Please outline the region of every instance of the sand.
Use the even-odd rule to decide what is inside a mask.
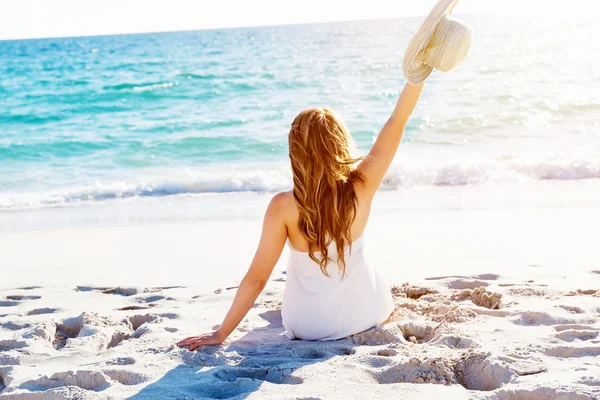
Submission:
[[[258,241],[258,218],[110,227],[54,229],[0,234],[2,257],[0,288],[0,399],[347,399],[351,398],[554,399],[600,399],[600,267],[595,240],[584,227],[599,225],[598,208],[565,208],[405,212],[379,207],[370,224],[368,237],[371,255],[390,283],[396,306],[392,322],[341,340],[329,342],[291,341],[283,336],[280,309],[285,280],[286,251],[254,308],[223,345],[206,347],[197,353],[178,348],[174,343],[186,336],[209,331],[221,322]]]

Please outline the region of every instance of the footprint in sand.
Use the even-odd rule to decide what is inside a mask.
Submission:
[[[113,380],[123,385],[136,385],[146,382],[149,378],[145,375],[131,371],[110,369],[100,371],[85,370],[58,372],[49,376],[44,375],[36,379],[29,380],[22,383],[18,388],[31,391],[38,391],[42,388],[48,389],[68,386],[72,387],[76,387],[87,390],[98,391],[102,391],[113,385]]]
[[[600,334],[600,330],[588,325],[570,324],[558,325],[553,328],[558,332],[555,337],[567,342],[578,342],[595,344],[600,342],[598,338]],[[559,346],[547,348],[544,353],[549,356],[562,358],[583,357],[591,357],[600,356],[600,346],[589,345],[587,346]]]
[[[81,292],[99,292],[103,294],[119,295],[125,297],[134,296],[140,294],[150,294],[138,296],[135,299],[139,304],[124,306],[116,309],[122,311],[142,310],[151,308],[160,307],[159,301],[164,300],[176,300],[172,297],[168,297],[161,294],[152,294],[171,289],[185,288],[185,286],[171,286],[142,288],[132,287],[105,287],[83,286],[77,286],[75,290]]]
[[[8,298],[6,299],[19,301],[28,300],[36,300],[41,298],[41,296],[33,295],[28,296],[26,295],[10,295],[5,297]]]
[[[566,330],[593,330],[597,329],[593,327],[588,325],[574,324],[565,324],[563,325],[558,325],[554,326],[554,329],[559,332]]]
[[[519,285],[508,290],[508,294],[512,296],[519,297],[548,297],[549,293],[545,290],[531,287],[527,286],[523,286]],[[517,285],[511,284],[509,286],[515,286]],[[504,285],[499,286],[508,286],[509,284]]]
[[[331,358],[335,356],[346,356],[353,355],[357,352],[354,348],[344,344],[340,345],[322,345],[311,343],[306,343],[308,344],[301,345],[289,350],[283,351],[280,353],[291,360],[305,361],[306,360],[322,360]]]
[[[115,381],[123,385],[130,386],[138,385],[143,383],[151,379],[146,375],[142,374],[132,371],[120,369],[106,369],[101,371],[106,375],[113,381]]]
[[[496,280],[500,277],[498,276],[500,275],[494,274],[487,273],[489,274],[482,274],[471,276],[443,276],[424,278],[427,280],[445,280],[445,285],[450,289],[460,290],[467,289],[475,289],[479,287],[485,287],[489,286],[489,283],[485,281]]]
[[[149,287],[144,289],[143,292],[145,293],[149,293],[160,292],[166,290],[175,289],[179,289],[186,288],[186,286],[165,286],[161,287]]]
[[[108,344],[107,348],[112,348],[117,346],[126,340],[133,338],[137,339],[150,331],[151,329],[148,324],[161,321],[161,317],[155,314],[147,314],[143,315],[135,315],[125,319],[123,322],[128,329],[124,330],[118,330],[113,334],[111,342]]]
[[[123,287],[104,287],[82,286],[77,286],[75,291],[83,292],[96,291],[100,292],[104,294],[112,294],[124,296],[126,297],[134,295],[139,293],[139,289],[133,287],[129,288]]]
[[[452,275],[446,276],[442,276],[430,277],[424,279],[426,280],[439,280],[453,278],[467,279],[484,280],[497,280],[500,276],[501,275],[490,273],[485,273],[483,274],[482,274],[471,276]]]
[[[555,307],[561,308],[569,312],[570,313],[578,314],[582,314],[586,312],[585,311],[579,307],[573,306],[563,305],[559,305]]]
[[[457,301],[471,300],[473,304],[482,307],[492,310],[496,310],[502,308],[502,294],[494,292],[487,291],[484,287],[479,287],[473,290],[469,289],[465,289],[460,292],[451,295],[451,299]]]
[[[128,320],[131,325],[131,330],[135,331],[140,328],[143,324],[154,322],[159,318],[160,318],[160,316],[156,314],[147,314],[143,315],[135,315],[128,318]]]
[[[105,287],[83,286],[77,286],[75,290],[82,292],[97,291],[104,294],[109,294],[120,295],[126,297],[138,294],[145,293],[153,293],[160,292],[164,290],[174,289],[181,288],[185,288],[185,286],[175,286],[153,287],[143,288],[143,289],[135,287]]]
[[[440,292],[435,289],[431,288],[423,287],[412,285],[406,282],[401,285],[396,285],[392,286],[391,291],[393,296],[397,296],[404,297],[416,300],[426,295],[431,294],[436,294]]]
[[[446,286],[451,289],[455,289],[459,290],[466,289],[475,289],[479,287],[486,287],[490,284],[481,280],[461,279],[458,279],[447,282]]]
[[[390,348],[384,348],[386,349],[381,349],[376,351],[373,353],[370,354],[383,357],[393,357],[397,355],[398,355],[398,351],[396,349]]]
[[[588,376],[583,376],[579,379],[579,383],[582,384],[590,386],[599,386],[600,388],[600,377]]]
[[[600,356],[600,346],[586,346],[582,347],[568,346],[557,346],[555,347],[547,348],[544,352],[547,356],[562,358],[591,357],[595,357]]]
[[[587,295],[596,296],[600,295],[600,291],[596,289],[577,289],[577,290],[566,293],[565,296],[574,296]]]
[[[402,321],[397,323],[397,328],[402,332],[403,338],[409,342],[416,344],[419,344],[427,342],[431,340],[436,330],[436,328],[432,325],[422,321]]]
[[[61,372],[55,373],[50,376],[43,376],[37,379],[25,382],[19,386],[23,389],[34,390],[39,386],[46,388],[53,388],[63,386],[74,386],[89,390],[102,390],[108,387],[109,385],[105,375],[99,372],[93,371],[80,370],[75,372]]]
[[[28,323],[19,324],[11,321],[9,321],[4,323],[0,323],[1,328],[14,331],[24,329],[29,327],[32,326]]]
[[[317,348],[311,347],[301,347],[293,351],[293,357],[297,358],[308,359],[325,359],[331,357],[332,354],[324,349]]]
[[[10,367],[0,367],[0,394],[10,383],[11,379],[9,376],[10,371]]]
[[[52,338],[51,343],[55,350],[59,351],[64,349],[75,350],[80,346],[92,346],[96,348],[105,349],[116,347],[126,340],[143,336],[154,329],[153,325],[161,323],[165,319],[171,319],[173,315],[165,314],[161,315],[155,314],[135,315],[119,320],[102,317],[93,313],[83,313],[76,317],[69,318],[54,324],[43,324],[31,329],[33,335],[46,338]],[[80,334],[85,329],[85,341],[78,340]]]
[[[40,309],[35,309],[30,311],[25,314],[28,316],[38,315],[47,314],[51,314],[60,311],[59,309],[55,308],[38,308]]]
[[[56,327],[53,341],[52,342],[53,347],[57,350],[60,350],[64,348],[66,344],[68,339],[72,339],[77,337],[82,329],[84,319],[83,314],[78,317],[66,319],[62,323],[56,324]]]
[[[298,384],[303,383],[303,378],[290,376],[294,371],[290,368],[281,368],[277,367],[265,368],[234,368],[221,366],[215,368],[214,376],[221,381],[230,382],[234,382],[240,378],[248,378],[255,380],[266,381],[275,384]]]
[[[150,304],[146,305],[134,305],[126,306],[116,309],[119,311],[128,311],[143,310],[152,308],[156,306],[155,304]]]
[[[552,315],[546,312],[527,311],[519,312],[513,314],[508,318],[511,323],[518,325],[545,325],[549,326],[556,325],[554,328],[560,331],[560,327],[567,326],[571,327],[584,326],[582,325],[576,325],[581,322],[587,322],[587,320],[581,320],[581,318],[574,315],[567,317]]]
[[[354,344],[372,346],[377,346],[395,343],[407,343],[420,344],[425,343],[431,340],[435,333],[435,327],[424,321],[398,321],[398,322],[377,326],[366,331],[348,337]]]
[[[489,353],[469,351],[456,356],[428,357],[413,357],[408,360],[404,360],[394,365],[389,369],[385,370],[378,375],[378,381],[382,384],[390,384],[402,382],[412,383],[451,384],[459,384],[468,390],[491,391],[499,388],[511,381],[514,377],[522,375],[529,375],[546,371],[543,366],[526,364],[506,357],[502,358],[493,356]]]
[[[5,340],[0,340],[0,351],[3,351],[17,349],[27,347],[27,343],[25,341],[16,339],[7,339]]]
[[[546,372],[547,368],[540,364],[519,360],[506,356],[491,356],[490,353],[467,352],[462,355],[460,359],[456,362],[454,370],[458,383],[469,390],[489,391],[497,389],[509,382],[516,376],[526,376]]]
[[[135,364],[135,359],[131,357],[118,357],[118,358],[111,360],[107,361],[105,365],[131,365]]]
[[[599,330],[590,330],[567,329],[561,331],[554,335],[556,337],[562,340],[567,342],[582,341],[586,341],[598,338],[599,334]]]
[[[152,295],[150,296],[138,298],[136,299],[140,302],[149,303],[158,301],[166,299],[166,297],[161,295]]]
[[[474,349],[482,346],[476,341],[470,338],[453,335],[445,335],[439,337],[436,339],[429,342],[429,344],[439,346],[441,345],[456,349]]]

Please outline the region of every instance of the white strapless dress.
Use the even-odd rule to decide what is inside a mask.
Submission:
[[[394,309],[391,293],[388,285],[375,269],[372,262],[368,259],[363,235],[353,242],[351,254],[348,245],[345,250],[346,273],[343,279],[338,264],[330,262],[327,268],[330,277],[324,276],[317,263],[310,259],[308,253],[296,251],[288,241],[290,253],[286,276],[286,283],[282,307],[282,319],[286,337],[291,339],[314,340],[336,340],[371,328],[385,321]],[[337,253],[334,242],[329,248],[330,259],[337,260]],[[321,255],[316,253],[317,258]]]

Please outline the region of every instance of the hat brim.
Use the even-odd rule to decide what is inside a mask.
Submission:
[[[402,64],[402,68],[403,74],[408,82],[414,85],[421,83],[430,75],[433,69],[432,67],[422,62],[415,65],[414,62],[418,54],[429,42],[436,27],[445,16],[451,13],[458,0],[440,0],[428,15],[412,39],[405,53]]]

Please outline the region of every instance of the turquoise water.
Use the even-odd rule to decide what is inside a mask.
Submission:
[[[347,124],[361,151],[368,149],[390,112],[403,85],[400,59],[420,18],[370,21],[188,32],[0,42],[0,211],[22,210],[123,198],[218,192],[276,191],[291,187],[287,155],[287,132],[296,113],[310,106],[326,106],[335,110]],[[597,67],[600,50],[594,40],[579,40],[594,35],[594,23],[581,21],[556,29],[553,25],[527,19],[504,20],[490,15],[466,15],[477,33],[472,51],[462,67],[447,74],[435,74],[429,79],[421,102],[408,127],[400,153],[384,183],[383,190],[427,186],[504,184],[524,185],[537,180],[600,179],[600,71]]]

